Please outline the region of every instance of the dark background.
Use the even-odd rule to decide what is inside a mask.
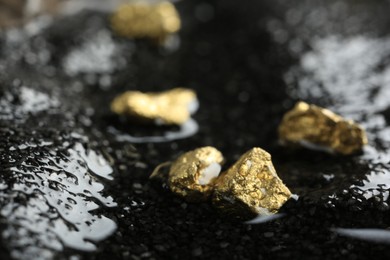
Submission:
[[[54,142],[48,149],[61,157],[75,140],[69,133],[77,132],[89,138],[84,143],[85,148],[99,150],[112,165],[114,181],[97,180],[105,185],[104,194],[113,197],[119,206],[112,208],[101,206],[94,214],[103,215],[117,222],[118,228],[113,235],[98,244],[97,251],[88,253],[76,251],[70,248],[54,253],[54,257],[65,258],[76,255],[88,259],[124,258],[137,259],[174,259],[193,258],[216,259],[360,259],[389,257],[388,241],[376,243],[339,236],[332,228],[374,228],[387,229],[389,225],[388,187],[376,187],[376,196],[364,197],[364,185],[370,182],[367,176],[373,172],[379,175],[380,184],[388,183],[388,160],[382,158],[388,152],[386,138],[377,134],[387,128],[388,109],[376,103],[378,93],[386,92],[386,81],[376,85],[366,84],[365,78],[372,74],[385,76],[390,54],[385,48],[389,31],[389,1],[232,1],[181,1],[176,4],[182,19],[182,29],[179,34],[180,46],[176,51],[170,51],[147,40],[133,40],[116,37],[109,28],[108,14],[86,11],[70,17],[59,18],[31,37],[25,29],[20,29],[21,36],[12,41],[9,34],[3,33],[0,42],[1,129],[0,134],[1,164],[0,179],[11,187],[16,182],[27,184],[23,177],[15,177],[11,169],[29,158],[39,165],[41,147],[12,151],[15,162],[9,160],[9,146],[27,141],[44,139]],[[264,224],[248,225],[220,214],[209,204],[189,204],[171,194],[162,184],[149,182],[148,176],[158,164],[173,159],[183,152],[206,145],[214,146],[223,152],[229,165],[250,148],[257,146],[270,152],[278,174],[294,194],[299,195],[299,200],[289,200],[281,210],[285,217]],[[345,116],[342,109],[347,105],[355,106],[354,97],[359,90],[352,87],[342,92],[336,83],[340,72],[348,78],[348,69],[333,72],[334,81],[316,77],[315,71],[307,71],[301,62],[303,56],[320,52],[315,42],[332,36],[342,43],[361,37],[369,39],[368,50],[377,48],[381,58],[373,64],[369,75],[351,74],[351,82],[361,82],[370,95],[360,97],[352,115],[368,129],[371,152],[349,157],[334,156],[312,151],[287,149],[278,145],[277,127],[284,113],[300,99],[333,109]],[[159,128],[135,125],[112,114],[109,110],[111,99],[125,90],[158,91],[179,86],[196,89],[200,103],[200,109],[194,116],[200,126],[199,133],[187,139],[164,143],[132,144],[117,141],[115,136],[108,131],[110,126],[137,135],[162,132]],[[63,62],[72,50],[78,49],[103,30],[117,49],[111,71],[79,72],[72,76],[64,70]],[[17,109],[23,105],[20,96],[20,86],[27,86],[59,100],[60,105],[41,111],[24,114]],[[12,190],[2,190],[1,205],[24,206],[32,195],[19,193],[12,197]],[[12,242],[24,237],[17,233],[10,239],[3,239],[1,243],[1,256],[5,259],[15,250],[24,251]],[[300,78],[310,78],[314,88],[319,88],[319,95],[300,95]],[[31,54],[38,54],[43,48],[50,53],[50,59],[31,61]],[[350,64],[363,64],[371,57],[366,57],[362,56],[346,56]],[[5,230],[14,224],[1,215],[0,229]],[[370,126],[369,117],[380,118],[386,123]],[[111,81],[108,86],[100,80],[108,75]],[[294,79],[286,81],[286,74],[293,71]],[[34,245],[37,249],[35,257],[40,256],[40,245]],[[28,234],[33,238],[40,234]],[[333,177],[329,181],[324,175]]]

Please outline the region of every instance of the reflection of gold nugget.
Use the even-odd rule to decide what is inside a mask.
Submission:
[[[277,175],[272,163],[270,154],[259,148],[254,148],[242,155],[236,163],[218,178],[215,185],[215,191],[213,197],[213,202],[215,206],[227,212],[231,212],[234,215],[239,216],[266,215],[276,213],[283,204],[290,198],[291,194],[289,190],[283,183]]]
[[[118,114],[130,116],[141,120],[164,124],[175,124],[180,125],[187,121],[192,113],[197,109],[197,101],[195,92],[193,90],[182,88],[176,88],[165,92],[153,93],[142,93],[138,91],[128,91],[115,98],[111,104],[111,110]]]
[[[162,41],[169,35],[177,32],[181,28],[181,23],[179,15],[174,5],[169,2],[164,2],[156,4],[148,4],[138,2],[140,3],[129,4],[125,4],[119,7],[117,11],[113,15],[111,21],[112,26],[115,32],[122,36],[133,38],[150,38]]]
[[[299,144],[314,149],[324,150],[330,152],[335,152],[346,155],[352,154],[361,150],[364,145],[367,144],[367,138],[364,130],[358,125],[351,120],[346,120],[339,116],[329,110],[314,105],[310,105],[304,102],[298,102],[292,110],[286,113],[279,127],[279,135],[281,142],[289,144]]]
[[[173,192],[185,198],[186,200],[194,202],[199,201],[206,200],[213,190],[214,182],[215,179],[219,174],[221,170],[221,164],[223,161],[223,156],[218,150],[212,147],[202,147],[184,154],[179,157],[171,166],[168,179],[168,185]]]

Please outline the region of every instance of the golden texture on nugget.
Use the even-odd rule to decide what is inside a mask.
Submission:
[[[298,102],[293,109],[286,113],[279,127],[279,137],[282,143],[295,145],[298,144],[312,149],[323,150],[329,152],[334,152],[345,155],[349,155],[360,151],[367,142],[366,132],[357,124],[351,120],[346,120],[331,111],[314,105],[310,105],[304,102]]]
[[[165,40],[168,35],[175,33],[181,28],[181,21],[178,13],[174,5],[169,2],[163,2],[155,4],[150,4],[138,2],[139,3],[125,4],[120,6],[112,16],[111,23],[113,30],[118,34],[125,37],[134,38],[151,38],[160,41]]]
[[[240,157],[238,161],[217,179],[213,197],[213,204],[218,208],[239,217],[250,217],[256,215],[269,215],[277,212],[282,205],[291,197],[291,193],[288,188],[284,185],[282,181],[277,175],[272,163],[270,154],[260,148],[253,148]]]
[[[168,186],[170,187],[171,191],[187,200],[191,202],[204,201],[211,195],[214,187],[214,182],[221,170],[221,165],[224,159],[221,153],[216,149],[212,147],[202,147],[186,153],[180,156],[171,166],[168,177]]]
[[[196,94],[192,89],[178,88],[166,91],[155,93],[144,93],[137,91],[128,91],[117,97],[111,102],[111,110],[115,113],[132,117],[144,121],[148,121],[157,123],[170,125],[171,124],[181,125],[189,119],[193,110],[196,110],[197,102]]]

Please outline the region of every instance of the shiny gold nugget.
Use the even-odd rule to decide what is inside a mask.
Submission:
[[[160,41],[164,41],[168,35],[178,32],[181,26],[181,21],[178,13],[174,5],[169,2],[163,2],[156,4],[140,3],[127,4],[121,5],[112,16],[111,23],[113,30],[119,35],[131,38],[151,38]]]
[[[196,94],[193,90],[182,88],[176,88],[165,92],[153,93],[144,93],[137,91],[128,91],[115,98],[111,104],[111,110],[115,113],[128,116],[145,121],[150,121],[159,124],[164,124],[169,125],[173,124],[180,125],[189,120],[192,113],[196,111],[198,104]]]
[[[282,205],[291,197],[291,193],[288,188],[284,185],[282,181],[277,175],[272,163],[270,154],[260,148],[253,148],[240,157],[236,163],[218,178],[215,185],[215,189],[213,197],[213,204],[218,208],[238,217],[251,217],[255,215],[269,215],[277,212]]]
[[[310,105],[304,102],[298,102],[293,109],[286,113],[279,127],[279,137],[282,143],[295,145],[298,144],[313,149],[326,151],[331,153],[336,152],[344,155],[348,155],[360,151],[367,142],[366,132],[357,124],[351,120],[346,120],[331,111],[314,105]]]
[[[204,201],[209,197],[213,190],[215,180],[218,176],[221,170],[221,165],[224,159],[221,153],[216,149],[212,147],[202,147],[186,153],[180,156],[171,166],[168,177],[168,184],[172,192],[182,197],[191,202]]]

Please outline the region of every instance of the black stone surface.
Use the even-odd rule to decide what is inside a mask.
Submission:
[[[0,201],[1,259],[14,258],[151,259],[345,259],[390,258],[389,238],[374,242],[341,236],[334,230],[338,228],[373,228],[387,230],[390,224],[388,199],[390,186],[389,159],[389,140],[390,74],[389,1],[312,1],[183,1],[176,3],[183,22],[178,50],[170,50],[146,40],[130,40],[117,37],[110,31],[107,14],[87,11],[49,23],[41,19],[28,27],[2,33],[0,40],[0,185]],[[163,186],[149,181],[148,176],[158,164],[173,159],[183,152],[204,145],[212,145],[222,151],[227,159],[225,168],[251,147],[258,146],[272,153],[276,171],[299,200],[291,199],[281,210],[284,216],[271,222],[249,225],[219,214],[208,204],[189,204],[174,196]],[[111,114],[108,107],[112,98],[125,90],[157,91],[183,85],[197,90],[201,108],[194,116],[200,127],[198,134],[185,139],[164,143],[134,144],[118,141],[110,129],[114,128],[136,135],[161,133],[162,129],[134,125]],[[305,150],[291,150],[278,146],[277,127],[284,113],[300,99],[330,108],[365,125],[371,142],[361,155],[341,157]],[[67,169],[46,169],[60,162],[76,162],[81,169],[88,169],[75,177],[88,176],[91,191],[98,189],[90,183],[102,184],[101,200],[84,192],[70,194],[86,204],[96,203],[98,208],[82,216],[90,220],[103,216],[115,222],[118,228],[106,239],[96,239],[96,250],[89,252],[77,250],[67,244],[62,250],[48,245],[63,242],[50,224],[65,218],[47,200],[29,207],[31,200],[76,189],[79,181],[65,189],[58,178]],[[71,157],[77,143],[88,153],[95,151],[109,162],[113,171],[111,180],[100,177],[85,165],[88,161]],[[18,208],[30,210],[48,204],[48,211],[41,209],[31,215],[15,213]],[[76,222],[68,221],[68,228],[78,232]],[[27,227],[44,223],[41,229],[33,231]],[[74,205],[64,211],[72,215],[77,210]],[[107,206],[111,197],[117,204],[116,208]],[[20,191],[15,187],[30,188],[32,192]]]

